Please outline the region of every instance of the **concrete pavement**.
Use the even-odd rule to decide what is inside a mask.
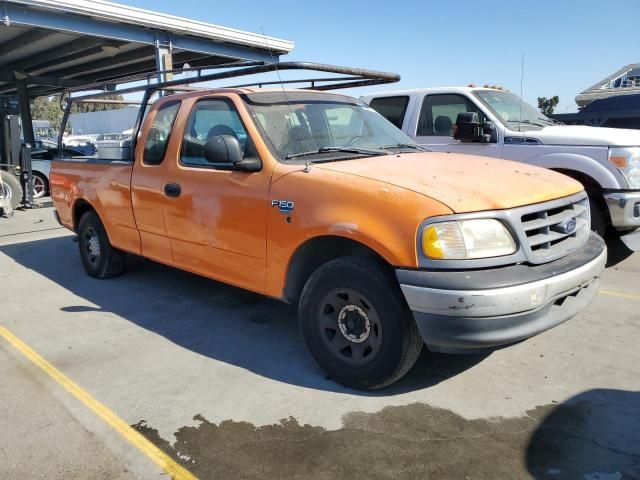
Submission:
[[[348,390],[327,379],[306,352],[297,331],[294,310],[275,301],[141,259],[130,259],[125,275],[101,282],[85,275],[72,237],[53,223],[50,208],[18,213],[12,220],[0,219],[0,279],[3,287],[0,323],[147,437],[202,478],[334,478],[349,475],[360,478],[640,478],[640,257],[615,247],[613,263],[604,273],[601,293],[584,313],[555,329],[520,344],[485,356],[448,356],[425,352],[409,376],[387,390],[369,393]],[[156,467],[40,372],[31,373],[40,393],[19,395],[26,412],[56,410],[52,397],[76,420],[79,431],[67,436],[81,439],[81,427],[90,431],[98,446],[87,445],[86,457],[105,462],[119,474],[151,479],[161,474]],[[11,427],[0,439],[0,472],[12,479],[6,452],[14,459],[28,454],[33,426],[15,420],[6,409],[1,409],[0,423]],[[3,353],[27,368],[29,364],[0,339]],[[8,376],[5,385],[24,382],[18,369]],[[34,472],[46,471],[46,458],[31,463]],[[71,424],[54,413],[51,429]],[[51,442],[43,436],[41,451]]]

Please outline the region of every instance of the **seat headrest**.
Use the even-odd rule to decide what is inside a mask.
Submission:
[[[453,125],[452,120],[447,116],[441,115],[436,118],[434,124],[434,129],[436,133],[443,135],[452,135],[452,129]]]

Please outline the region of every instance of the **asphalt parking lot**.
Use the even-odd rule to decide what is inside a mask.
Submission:
[[[54,222],[50,206],[0,219],[0,406],[0,478],[169,478],[187,478],[183,473],[159,466],[167,458],[199,478],[450,478],[461,479],[538,478],[598,480],[640,478],[640,257],[614,243],[598,297],[585,312],[559,327],[513,347],[482,356],[450,356],[424,352],[411,374],[393,387],[372,394],[349,390],[328,379],[308,355],[297,332],[294,310],[275,301],[141,259],[130,258],[126,275],[101,282],[85,276],[72,235]],[[161,456],[144,445],[154,445]]]

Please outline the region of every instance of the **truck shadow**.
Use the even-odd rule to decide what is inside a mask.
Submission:
[[[606,239],[608,254],[606,267],[612,267],[617,265],[626,259],[634,253],[631,249],[628,248],[617,233],[607,233]]]
[[[582,393],[552,408],[541,407],[526,413],[539,422],[529,439],[525,455],[527,469],[534,478],[574,479],[581,478],[594,480],[635,479],[640,478],[640,392],[609,389],[594,389]]]
[[[265,297],[134,256],[129,257],[125,274],[117,278],[106,280],[98,280],[88,277],[82,268],[76,246],[68,236],[23,243],[1,246],[0,251],[21,265],[53,281],[84,301],[64,306],[59,310],[70,315],[86,312],[110,312],[145,329],[156,333],[181,347],[212,359],[234,365],[271,379],[308,388],[371,396],[384,396],[395,395],[430,387],[469,369],[483,360],[487,355],[446,355],[429,352],[425,349],[413,370],[400,382],[379,392],[359,392],[344,387],[329,379],[308,354],[298,332],[295,308]]]

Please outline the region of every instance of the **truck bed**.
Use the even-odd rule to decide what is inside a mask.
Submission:
[[[133,163],[120,160],[107,160],[94,157],[76,157],[53,160],[50,178],[51,195],[61,223],[65,226],[75,231],[83,202],[88,202],[107,214],[102,220],[113,246],[132,252],[140,252],[140,243],[132,208],[130,183]]]

